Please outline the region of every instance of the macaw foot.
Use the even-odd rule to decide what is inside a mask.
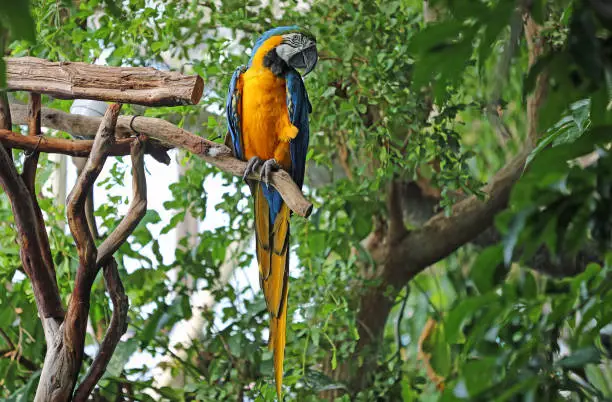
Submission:
[[[280,169],[280,165],[278,163],[275,159],[269,159],[264,162],[262,168],[261,172],[260,177],[266,185],[269,185],[271,173]]]
[[[248,176],[252,173],[261,165],[263,161],[259,157],[255,156],[254,156],[247,162],[247,166],[244,172],[243,176],[243,180],[246,181]]]
[[[278,163],[275,159],[271,159],[263,161],[260,157],[254,156],[247,162],[247,166],[244,172],[242,179],[246,181],[248,176],[252,173],[260,166],[262,166],[260,175],[260,179],[267,185],[269,185],[271,173],[280,169],[280,165]]]

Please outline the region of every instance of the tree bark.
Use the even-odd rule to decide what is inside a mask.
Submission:
[[[89,99],[154,106],[171,106],[197,104],[202,96],[204,84],[202,78],[196,75],[188,76],[175,72],[164,72],[148,67],[110,67],[77,62],[53,62],[33,57],[5,58],[7,66],[7,83],[9,91],[26,91],[46,94],[63,99]]]

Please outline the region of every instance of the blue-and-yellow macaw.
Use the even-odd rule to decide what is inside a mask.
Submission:
[[[229,135],[235,157],[248,161],[244,179],[262,164],[261,178],[263,182],[247,180],[254,198],[256,249],[260,278],[260,283],[271,318],[269,348],[273,351],[276,388],[280,401],[281,395],[286,328],[289,260],[289,227],[290,211],[278,192],[268,184],[270,172],[281,168],[285,169],[301,189],[303,183],[309,136],[309,114],[312,110],[302,78],[296,69],[304,69],[304,76],[315,67],[318,58],[315,38],[311,33],[296,26],[274,28],[266,32],[256,41],[247,67],[241,66],[235,70],[229,88],[226,107]]]

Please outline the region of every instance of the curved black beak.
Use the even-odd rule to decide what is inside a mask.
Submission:
[[[304,70],[303,76],[305,76],[311,72],[315,67],[317,63],[318,59],[318,54],[317,49],[315,43],[311,42],[293,56],[291,58],[289,63],[292,67]]]

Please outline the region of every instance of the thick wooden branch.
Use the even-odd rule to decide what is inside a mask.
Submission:
[[[390,283],[404,283],[425,268],[447,256],[459,247],[473,239],[485,229],[492,225],[494,217],[507,206],[510,194],[513,186],[521,175],[528,155],[532,148],[528,147],[496,174],[489,184],[483,190],[487,195],[485,200],[481,200],[475,196],[469,197],[454,205],[450,216],[440,213],[431,218],[428,222],[419,229],[408,233],[396,248],[396,253],[391,253],[388,263],[388,271],[391,281],[398,280],[402,281]]]
[[[144,216],[147,208],[147,189],[143,155],[144,143],[137,141],[131,144],[132,170],[132,194],[132,199],[128,211],[122,220],[112,233],[102,242],[98,249],[97,263],[103,266],[114,253],[127,239]]]
[[[16,170],[4,147],[0,146],[0,185],[7,195],[10,201],[17,228],[21,258],[24,270],[31,281],[38,309],[42,318],[50,317],[61,318],[64,314],[55,276],[51,276],[49,271],[45,267],[45,259],[41,250],[41,244],[44,240],[40,238],[36,216],[31,196],[23,181]]]
[[[121,106],[120,104],[113,104],[106,112],[94,141],[92,151],[83,170],[78,178],[74,188],[68,198],[67,207],[68,222],[72,234],[75,240],[80,263],[75,280],[75,287],[68,313],[70,315],[73,306],[77,303],[89,303],[89,294],[97,272],[97,252],[94,240],[88,227],[84,209],[85,201],[103,167],[108,155],[107,153],[115,140],[114,130]]]
[[[202,96],[204,84],[202,78],[196,75],[188,76],[175,72],[163,72],[149,67],[111,67],[95,65],[79,62],[53,62],[32,57],[6,58],[7,68],[7,82],[9,91],[25,91],[43,93],[62,99],[88,99],[154,106],[169,106],[197,104]]]
[[[193,134],[161,119],[146,117],[120,116],[116,128],[116,136],[120,138],[134,135],[134,131],[130,127],[131,122],[134,130],[160,142],[171,149],[175,147],[187,150],[223,171],[241,177],[246,167],[246,163],[233,157],[229,148],[224,145],[213,142]],[[75,135],[88,136],[93,136],[102,118],[74,115],[48,108],[42,108],[42,126],[68,132]],[[312,211],[312,205],[303,195],[288,173],[282,170],[273,173],[271,183],[279,192],[291,210],[299,216],[308,217]],[[26,120],[24,112],[26,107],[16,104],[11,104],[15,124],[24,124]],[[248,177],[251,179],[260,180],[258,172]]]
[[[129,302],[122,284],[115,259],[111,258],[106,264],[103,269],[105,286],[110,296],[113,306],[113,310],[110,324],[108,329],[101,344],[98,352],[84,379],[75,392],[73,400],[75,402],[86,401],[105,371],[116,348],[122,336],[127,330],[127,321]]]

